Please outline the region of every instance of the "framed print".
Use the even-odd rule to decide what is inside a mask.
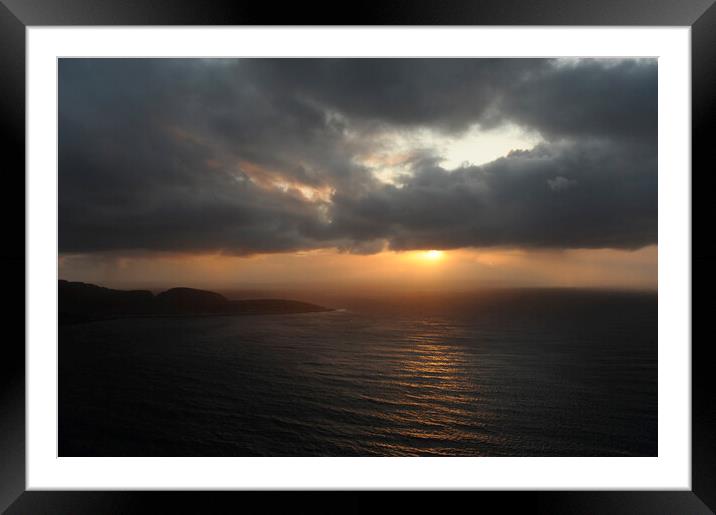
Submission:
[[[713,111],[716,7],[710,1],[607,4],[553,1],[505,9],[504,3],[369,6],[349,20],[325,12],[319,27],[311,9],[276,13],[226,5],[3,1],[2,61],[7,79],[1,106],[11,191],[24,190],[25,225],[8,224],[4,265],[26,271],[7,275],[25,300],[24,337],[7,338],[3,375],[2,500],[9,513],[109,513],[200,510],[214,499],[291,502],[292,508],[364,511],[386,497],[372,490],[409,490],[408,502],[439,509],[447,492],[428,500],[423,490],[457,491],[477,502],[547,513],[710,513],[716,505],[709,343],[692,337],[692,269],[698,262],[702,290],[711,284],[711,246],[692,247],[692,194],[693,168],[706,168]],[[7,320],[22,319],[17,301]],[[257,490],[295,490],[277,497]]]

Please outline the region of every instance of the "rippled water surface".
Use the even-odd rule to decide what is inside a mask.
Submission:
[[[657,356],[656,295],[571,292],[534,292],[489,300],[467,296],[424,299],[414,302],[358,302],[349,310],[299,315],[115,320],[60,327],[59,455],[210,456],[387,456],[416,455],[478,456],[657,455],[656,360]]]

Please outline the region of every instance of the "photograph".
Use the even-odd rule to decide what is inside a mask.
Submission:
[[[59,457],[658,457],[658,59],[641,57],[462,58],[385,57],[57,58],[57,405],[57,446]]]

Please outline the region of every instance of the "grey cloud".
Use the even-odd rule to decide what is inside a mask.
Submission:
[[[347,252],[372,253],[387,245],[395,249],[501,245],[508,246],[595,247],[635,248],[656,242],[656,60],[562,62],[543,59],[255,59],[249,60],[61,59],[59,70],[59,238],[61,253],[140,250],[237,253],[278,252],[334,246]],[[509,122],[540,133],[545,142],[530,151],[519,151],[481,167],[464,167],[450,172],[440,167],[440,156],[423,149],[404,162],[406,172],[397,185],[381,184],[357,157],[374,151],[384,131],[409,131],[419,127],[456,135],[473,125],[496,127]]]
[[[500,110],[503,114],[521,124],[535,128],[548,138],[591,138],[616,139],[642,145],[656,145],[657,129],[657,66],[654,60],[628,60],[612,62],[601,60],[581,60],[576,63],[551,66],[531,75],[529,79],[515,83],[510,93],[503,98]]]
[[[334,223],[337,234],[348,234],[354,239],[385,238],[393,249],[432,248],[446,249],[470,246],[494,246],[600,248],[638,248],[657,241],[657,180],[652,171],[656,165],[655,160],[645,157],[635,164],[627,147],[617,148],[611,145],[570,143],[556,145],[544,144],[531,151],[514,153],[484,166],[464,168],[450,172],[434,165],[417,169],[415,175],[401,187],[387,185],[369,195],[358,197],[343,195],[334,199]],[[555,170],[570,170],[574,179],[552,182],[561,190],[559,195],[545,185],[552,181]],[[579,183],[579,187],[565,187]]]
[[[547,179],[547,183],[549,187],[552,191],[560,191],[565,190],[574,186],[578,183],[576,180],[566,178],[561,176],[558,176],[551,179]]]

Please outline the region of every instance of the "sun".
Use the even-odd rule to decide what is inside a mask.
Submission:
[[[422,257],[427,260],[433,262],[441,260],[443,256],[443,251],[437,250],[430,250],[423,252],[423,253]]]

